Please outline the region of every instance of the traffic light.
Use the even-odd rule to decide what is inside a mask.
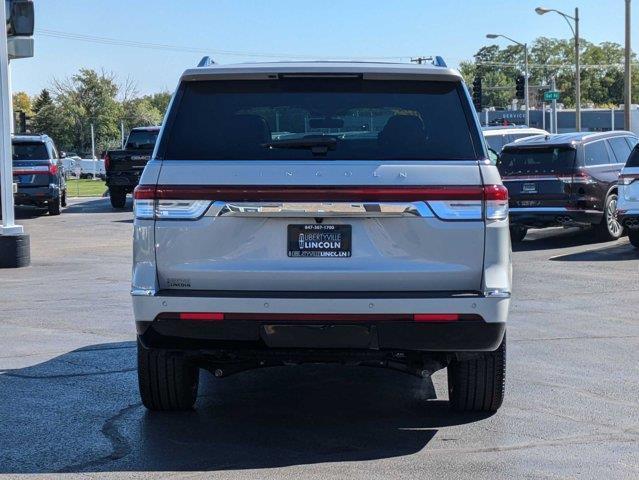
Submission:
[[[473,103],[477,111],[482,111],[482,81],[481,77],[475,77],[473,84],[473,94],[472,92]]]
[[[6,22],[6,26],[7,36],[32,36],[34,31],[34,6],[32,0],[5,0]]]
[[[519,75],[516,79],[516,98],[519,99],[524,99],[525,97],[525,78],[523,75]]]

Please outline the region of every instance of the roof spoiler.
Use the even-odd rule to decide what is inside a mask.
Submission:
[[[447,65],[445,61],[442,56],[435,56],[432,62],[434,66],[443,67],[443,68],[447,68]]]
[[[212,65],[216,63],[215,62],[210,56],[204,56],[200,61],[197,66],[198,67],[207,67]]]

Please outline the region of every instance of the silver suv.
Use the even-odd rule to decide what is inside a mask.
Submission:
[[[362,63],[273,63],[199,67],[185,71],[174,95],[152,158],[136,191],[132,293],[137,328],[139,385],[144,406],[153,410],[182,410],[194,407],[200,368],[222,377],[254,368],[307,363],[333,363],[382,366],[425,377],[447,367],[451,407],[465,411],[496,411],[504,396],[505,330],[511,291],[511,249],[508,224],[508,194],[495,167],[490,164],[481,131],[461,76],[439,61],[437,65]]]

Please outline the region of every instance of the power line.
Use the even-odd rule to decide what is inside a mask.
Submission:
[[[613,64],[582,64],[579,68],[586,69],[603,69],[618,68],[622,69],[625,65],[622,63],[615,63]],[[529,68],[535,68],[539,69],[546,68],[569,69],[575,69],[575,64],[529,64]],[[482,66],[487,66],[511,68],[521,68],[521,64],[516,63],[494,62],[475,62],[475,65]],[[634,63],[633,66],[639,65],[639,63]]]
[[[37,29],[36,33],[45,37],[107,45],[149,49],[165,51],[192,53],[225,55],[243,57],[304,59],[363,60],[400,60],[411,57],[409,55],[403,56],[381,56],[359,57],[331,56],[322,56],[299,54],[285,53],[246,51],[240,51],[194,47],[137,41],[115,38],[67,32],[47,29]]]

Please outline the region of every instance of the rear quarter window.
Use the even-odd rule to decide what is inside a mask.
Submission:
[[[584,144],[584,161],[586,166],[591,166],[606,165],[610,163],[610,157],[606,145],[605,141],[601,140],[595,142]]]
[[[182,82],[167,122],[158,153],[159,158],[181,160],[295,160],[313,159],[376,160],[473,160],[483,157],[482,141],[468,101],[460,82],[427,81],[374,81],[357,78],[284,78],[275,80],[190,81]],[[333,147],[320,153],[302,145],[306,140],[313,141],[334,139]]]

